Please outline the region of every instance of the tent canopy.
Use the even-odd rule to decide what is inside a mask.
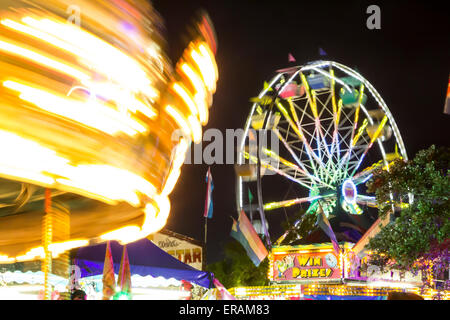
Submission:
[[[161,276],[167,279],[172,278],[179,280],[184,280],[208,288],[212,287],[213,273],[198,270],[176,259],[158,247],[149,240],[145,238],[138,241],[127,244],[127,249],[130,266],[130,271],[132,275],[148,276],[157,277]],[[83,247],[76,250],[74,262],[80,269],[82,278],[102,274],[107,244],[105,243],[96,245]],[[114,240],[110,242],[112,256],[114,264],[114,272],[118,275],[123,250],[123,246]]]

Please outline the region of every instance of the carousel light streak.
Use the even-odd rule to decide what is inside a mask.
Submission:
[[[78,43],[83,46],[76,52],[82,60],[87,62],[92,69],[100,72],[110,79],[115,81],[131,91],[138,90],[150,96],[155,97],[156,93],[151,85],[151,81],[136,61],[115,47],[96,36],[72,24],[68,24],[64,21],[49,18],[39,19],[35,19],[31,17],[26,17],[21,20],[32,27],[56,37],[61,40],[68,39],[69,43],[76,47]]]
[[[179,63],[181,71],[163,67],[169,64],[156,41],[158,34],[149,33],[154,17],[152,12],[137,12],[133,17],[113,4],[103,6],[93,5],[86,8],[85,17],[100,17],[96,25],[86,18],[83,28],[68,22],[66,18],[39,6],[41,0],[30,0],[38,9],[2,10],[0,20],[0,53],[4,56],[0,68],[0,98],[5,106],[0,113],[0,148],[7,151],[0,159],[0,175],[17,183],[29,183],[58,190],[55,195],[67,192],[113,205],[129,205],[144,217],[142,225],[118,225],[117,220],[109,226],[97,226],[103,233],[96,231],[95,239],[103,241],[115,239],[124,243],[144,237],[161,229],[166,223],[170,210],[169,195],[177,182],[189,143],[201,141],[202,125],[207,123],[213,95],[219,75],[215,57],[210,47],[216,40],[209,37],[206,41],[201,33],[196,34]],[[71,239],[58,243],[51,241],[44,246],[28,247],[12,256],[6,252],[0,252],[0,262],[26,261],[43,258],[50,250],[54,256],[72,248],[86,245],[94,236],[89,234],[89,239]],[[140,34],[127,35],[125,31],[113,31],[113,23],[128,16]],[[170,135],[179,128],[186,135],[177,143],[170,140]],[[165,113],[169,116],[158,122],[160,113]],[[194,57],[186,59],[195,50]],[[161,144],[155,148],[154,140]],[[176,79],[169,84],[167,79]]]
[[[185,87],[178,83],[173,83],[172,88],[175,92],[183,101],[188,107],[191,112],[194,116],[197,116],[198,112],[198,110],[196,104],[195,105],[194,99]]]
[[[216,84],[218,80],[219,73],[218,72],[218,68],[213,54],[209,46],[204,43],[200,43],[198,47],[199,50],[204,59],[203,60],[207,67],[208,68],[201,73],[205,76],[204,79],[206,84],[209,90],[214,94],[216,90]]]
[[[173,106],[169,105],[168,104],[165,108],[165,112],[169,114],[176,122],[179,126],[180,128],[186,136],[190,137],[192,133],[190,126],[188,122]]]
[[[198,112],[200,122],[204,125],[207,123],[208,115],[208,108],[206,102],[206,91],[202,82],[200,78],[192,68],[187,64],[183,62],[181,69],[185,75],[189,78],[190,81],[196,90],[193,100],[196,102],[195,105],[197,109],[196,112]]]
[[[123,114],[96,101],[89,99],[87,103],[50,93],[50,92],[26,85],[26,84],[8,80],[3,82],[3,87],[19,92],[19,98],[25,101],[29,102],[46,111],[60,116],[69,118],[87,126],[97,129],[109,134],[114,135],[123,132],[131,136],[148,131],[148,127],[140,122],[127,116],[124,117]]]
[[[82,81],[91,79],[89,75],[81,71],[82,70],[61,62],[39,53],[5,41],[1,40],[3,38],[0,38],[0,50],[12,55],[13,55],[28,59],[33,62],[39,64],[75,79]]]

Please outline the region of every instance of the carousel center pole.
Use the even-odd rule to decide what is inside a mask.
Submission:
[[[53,226],[51,204],[51,190],[47,188],[45,191],[45,197],[44,208],[45,212],[43,224],[42,240],[43,244],[44,252],[44,257],[41,268],[44,275],[44,300],[51,300],[51,287],[49,283],[49,275],[52,271],[52,255],[49,249],[49,247],[52,241],[53,233]]]

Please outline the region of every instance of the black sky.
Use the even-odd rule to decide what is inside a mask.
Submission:
[[[255,1],[215,0],[211,1],[191,0],[157,0],[152,2],[165,21],[170,57],[175,62],[184,48],[182,37],[196,10],[203,8],[208,12],[215,27],[218,40],[217,62],[220,76],[207,128],[217,128],[223,132],[228,128],[243,128],[250,106],[249,98],[257,95],[262,88],[263,82],[273,77],[276,69],[288,66],[288,53],[292,53],[299,64],[319,59],[319,46],[327,52],[326,60],[333,60],[358,70],[380,93],[393,114],[403,138],[409,157],[432,144],[450,146],[449,132],[450,116],[442,114],[450,69],[450,13],[444,1],[322,1]],[[166,228],[202,240],[204,229],[203,209],[206,186],[205,181],[206,165],[184,165],[178,183],[171,196],[172,209]],[[223,245],[230,240],[229,234],[232,222],[230,215],[236,216],[235,197],[235,177],[233,165],[213,165],[211,169],[214,180],[214,218],[208,221],[208,263],[214,262],[221,257]],[[368,15],[365,8],[376,3],[381,9],[381,30],[370,30],[365,26]]]

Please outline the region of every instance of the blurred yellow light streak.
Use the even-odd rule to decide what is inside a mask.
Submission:
[[[63,170],[67,165],[69,161],[57,155],[55,151],[48,149],[33,141],[28,140],[17,135],[6,131],[0,130],[0,149],[9,151],[3,152],[0,158],[0,169],[3,174],[11,175],[17,177],[39,182],[49,185],[54,183],[53,179],[41,173],[44,171],[51,170]]]
[[[98,93],[101,92],[104,97],[112,99],[121,103],[129,108],[132,112],[136,112],[138,110],[148,117],[152,119],[157,115],[156,111],[134,98],[129,91],[127,98],[125,94],[121,94],[119,98],[117,95],[120,91],[125,91],[120,86],[104,83],[102,84],[86,80],[90,77],[86,75],[86,79],[81,78],[79,77],[83,84],[87,85],[89,89],[91,89]],[[29,35],[46,42],[58,48],[86,59],[93,57],[82,49],[65,41],[39,30],[13,21],[9,19],[5,19],[0,21],[1,24],[16,31]],[[29,17],[23,19],[31,24],[35,23],[34,19]],[[157,92],[151,91],[150,98],[157,98]],[[38,62],[43,59],[36,61]]]
[[[196,92],[200,94],[201,96],[206,97],[206,91],[203,83],[199,76],[186,62],[181,65],[181,69],[183,72],[188,78],[196,90]]]
[[[125,201],[135,206],[141,205],[138,192],[152,198],[156,193],[156,187],[145,179],[129,171],[111,166],[98,164],[84,165],[71,165],[68,160],[57,155],[55,151],[48,149],[33,141],[28,140],[12,133],[0,130],[0,148],[7,151],[0,159],[0,174],[32,182],[36,182],[55,187],[59,184],[73,187],[78,193],[89,192],[111,202],[118,201]],[[57,176],[55,181],[52,175]]]
[[[162,229],[166,223],[169,215],[171,206],[170,207],[170,202],[167,196],[162,195],[154,198],[158,206],[159,210],[157,211],[153,205],[148,204],[144,210],[146,214],[144,222],[142,226],[142,230],[141,232],[144,237],[152,233],[154,233]]]
[[[90,79],[89,75],[78,70],[65,64],[61,63],[43,55],[35,52],[7,42],[0,40],[0,50],[7,52],[11,54],[25,58],[37,63],[41,64],[49,68],[72,77],[81,81],[85,81]]]
[[[142,133],[148,131],[148,128],[137,121],[125,116],[119,112],[100,103],[94,102],[90,99],[86,102],[82,102],[55,95],[39,89],[35,88],[13,81],[8,80],[3,82],[4,87],[20,92],[19,98],[26,101],[34,104],[38,107],[49,112],[65,117],[112,135],[122,132],[132,136],[139,132]]]
[[[206,59],[206,60],[209,64],[211,69],[212,69],[214,76],[214,80],[217,81],[218,79],[218,68],[216,62],[215,57],[213,53],[210,48],[211,47],[203,42],[199,44],[199,49],[201,53]]]
[[[183,72],[189,79],[196,91],[194,95],[194,99],[196,103],[197,108],[200,121],[202,124],[206,124],[208,119],[208,107],[206,103],[206,94],[207,94],[202,81],[195,71],[186,63],[182,63],[181,69]]]
[[[100,236],[100,239],[104,241],[111,240],[117,240],[124,244],[136,241],[145,237],[162,229],[166,223],[170,210],[170,200],[165,196],[156,196],[155,199],[158,209],[151,203],[147,204],[144,210],[145,214],[145,219],[141,228],[134,225],[127,226],[111,231]]]
[[[140,206],[140,199],[136,193],[139,192],[149,197],[153,197],[156,193],[156,188],[149,182],[143,178],[129,171],[107,165],[93,164],[91,165],[81,165],[66,167],[64,171],[58,174],[64,176],[55,180],[60,184],[65,185],[90,192],[94,194],[99,195],[111,200],[118,201],[125,201],[134,206]]]
[[[158,94],[151,85],[152,84],[146,73],[137,62],[117,48],[92,34],[72,24],[48,19],[35,19],[31,17],[26,17],[22,19],[25,24],[54,36],[78,48],[73,53],[78,56],[83,62],[94,70],[104,74],[110,79],[119,83],[124,87],[135,92],[140,91],[152,98],[156,98]],[[67,46],[60,46],[66,50]],[[54,42],[52,44],[56,45],[58,43]]]
[[[111,240],[118,240],[123,244],[129,243],[138,240],[139,235],[141,230],[140,227],[136,226],[126,226],[104,234],[100,236],[100,239],[104,241]]]
[[[385,115],[381,121],[375,132],[371,138],[371,143],[373,143],[377,140],[383,129],[386,123],[387,123],[388,117]]]
[[[368,118],[364,119],[362,126],[359,129],[357,133],[352,142],[352,147],[354,147],[359,139],[360,137],[363,133],[368,124]]]
[[[171,193],[175,186],[181,173],[181,170],[179,169],[177,170],[173,169],[168,176],[168,177],[165,183],[164,188],[161,194],[164,195],[168,195]]]
[[[52,258],[57,258],[58,256],[66,251],[76,248],[89,245],[89,241],[85,239],[76,239],[78,240],[73,240],[62,242],[57,242],[49,244],[49,250],[52,254]],[[45,256],[44,248],[41,246],[35,247],[31,249],[23,255],[17,256],[15,259],[10,257],[9,261],[15,261],[19,262],[32,260],[37,259],[43,259]]]
[[[185,119],[175,108],[168,104],[165,108],[166,113],[170,115],[175,121],[186,136],[190,137],[192,133],[189,124]]]
[[[201,95],[198,93],[196,93],[194,97],[194,99],[198,107],[199,113],[199,119],[202,125],[206,125],[208,121],[209,115],[208,105],[206,99],[203,95]]]
[[[185,159],[186,155],[189,145],[186,139],[182,138],[176,148],[171,170],[165,183],[163,190],[161,194],[165,196],[169,195],[172,191],[181,173],[181,167]]]
[[[212,92],[214,92],[215,88],[215,82],[213,78],[213,74],[212,73],[213,71],[205,60],[206,60],[201,54],[196,51],[196,50],[192,49],[190,56],[194,61],[197,66],[208,89]]]
[[[151,119],[155,119],[157,115],[157,111],[152,107],[144,103],[140,100],[136,98],[134,93],[127,90],[118,85],[112,83],[106,82],[92,82],[88,81],[90,82],[85,82],[87,89],[97,95],[109,100],[109,99],[115,101],[118,105],[120,110],[129,111],[133,113],[140,112],[146,116]]]
[[[300,72],[300,76],[303,84],[305,88],[305,91],[308,97],[309,103],[310,101],[310,106],[313,113],[315,119],[319,118],[318,117],[318,115],[316,103],[315,92],[314,90],[310,90],[310,87],[308,82],[304,74]]]
[[[192,130],[192,136],[194,143],[197,143],[201,142],[202,136],[202,127],[200,123],[197,118],[191,115],[191,116],[188,117],[188,123],[189,123]]]
[[[116,226],[114,230],[102,234],[102,239],[117,239],[125,243],[139,239],[164,227],[170,212],[169,195],[177,183],[190,141],[200,142],[202,137],[202,125],[207,123],[218,74],[215,57],[207,43],[195,39],[184,53],[188,63],[180,62],[185,77],[175,95],[180,95],[183,105],[161,106],[186,135],[178,143],[170,168],[157,162],[168,157],[162,150],[155,160],[159,171],[139,165],[135,172],[129,171],[130,163],[116,155],[121,146],[125,147],[123,158],[134,155],[135,147],[141,147],[141,139],[147,143],[151,124],[147,119],[155,119],[160,111],[159,104],[166,99],[159,94],[168,90],[167,79],[172,78],[172,71],[156,40],[158,36],[148,36],[141,31],[150,29],[146,22],[128,21],[138,34],[120,34],[129,30],[112,30],[124,20],[106,12],[88,12],[95,7],[85,7],[87,19],[81,27],[68,22],[56,12],[43,12],[40,8],[17,10],[6,18],[0,17],[0,29],[8,31],[0,36],[0,53],[7,56],[1,67],[3,90],[7,108],[1,117],[0,148],[7,151],[0,159],[0,175],[4,178],[26,182],[74,193],[111,204],[123,202],[142,209],[145,216],[143,226]],[[24,261],[45,257],[42,246],[24,250],[16,259],[0,253],[0,261]],[[61,252],[89,244],[87,240],[72,240],[67,242],[51,244],[50,250],[55,258]],[[174,128],[168,122],[151,127],[158,139]],[[10,117],[17,105],[17,117],[33,117],[33,123],[23,122],[23,131],[20,120]],[[102,142],[105,146],[105,153],[99,158],[94,150]],[[63,127],[53,138],[52,125]],[[188,57],[194,49],[197,61]],[[145,152],[154,146],[149,143],[145,145]],[[87,100],[85,92],[76,92],[79,88],[91,95]],[[134,39],[130,46],[127,36]],[[93,17],[97,20],[91,25]],[[67,149],[65,137],[67,132]]]
[[[295,132],[303,143],[305,143],[305,139],[303,134],[292,120],[287,111],[281,104],[282,103],[277,102],[278,109],[281,111],[284,116]]]
[[[198,110],[193,98],[186,88],[182,85],[179,83],[174,82],[172,86],[173,89],[184,102],[188,107],[192,114],[196,116],[198,115]]]

